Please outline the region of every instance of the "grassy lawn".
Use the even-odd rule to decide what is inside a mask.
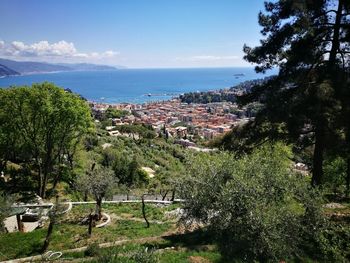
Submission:
[[[149,228],[146,228],[145,224],[142,220],[141,204],[120,204],[115,205],[104,205],[102,210],[112,216],[112,221],[108,226],[101,228],[94,228],[91,238],[87,236],[87,225],[80,225],[79,223],[90,211],[95,206],[89,205],[74,206],[68,215],[64,216],[54,228],[49,250],[57,251],[85,246],[94,243],[103,243],[127,239],[134,239],[146,237],[159,236],[173,228],[174,224],[165,220],[164,213],[170,207],[157,207],[154,205],[147,205],[147,213],[150,220],[162,220],[162,224],[151,223]],[[29,233],[17,233],[0,234],[0,261],[39,254],[41,248],[46,234],[46,227]],[[113,214],[124,218],[122,219],[113,218]],[[137,221],[131,219],[137,219]]]

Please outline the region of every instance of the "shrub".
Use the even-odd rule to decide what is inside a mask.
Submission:
[[[159,262],[159,260],[154,250],[148,250],[148,248],[144,249],[140,249],[133,254],[132,259],[136,261],[134,262],[141,263],[155,263]]]
[[[100,248],[98,244],[97,243],[93,243],[89,245],[88,246],[84,253],[85,256],[92,257],[99,256],[100,254]]]

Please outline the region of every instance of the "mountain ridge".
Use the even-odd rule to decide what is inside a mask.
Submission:
[[[8,74],[5,76],[16,75],[20,75],[42,73],[49,73],[61,71],[98,71],[117,70],[124,67],[118,67],[88,63],[49,63],[45,62],[25,61],[18,61],[7,59],[0,58],[0,65],[1,65],[8,69],[8,72],[13,74]]]

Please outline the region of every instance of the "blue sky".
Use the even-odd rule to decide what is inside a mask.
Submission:
[[[0,56],[20,60],[59,62],[91,62],[100,64],[121,65],[133,68],[195,67],[212,67],[249,66],[242,58],[243,54],[242,49],[244,43],[254,46],[258,44],[261,37],[257,17],[259,11],[263,9],[263,0],[257,0],[78,0],[1,0],[0,17]]]

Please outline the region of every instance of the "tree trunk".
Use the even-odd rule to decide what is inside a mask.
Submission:
[[[89,217],[88,233],[88,234],[91,238],[92,232],[93,221],[94,217],[92,212],[90,212]]]
[[[51,240],[51,236],[53,231],[54,224],[54,220],[50,220],[50,224],[49,225],[48,230],[44,244],[42,250],[43,252],[47,250],[48,247]]]
[[[350,195],[350,156],[347,156],[347,169],[346,184],[346,197],[349,197]]]
[[[325,127],[323,127],[321,123],[316,127],[315,136],[315,141],[314,152],[313,161],[312,182],[311,181],[313,187],[318,186],[321,184],[323,175],[323,156],[325,148]]]
[[[164,201],[168,193],[168,191],[167,189],[163,195],[161,190],[160,189],[160,193],[162,197],[162,201]]]
[[[173,189],[172,194],[171,200],[169,200],[173,202],[175,199],[175,193],[176,193],[175,189]]]
[[[41,198],[42,196],[42,189],[43,181],[43,177],[40,164],[38,164],[38,175],[39,181],[38,194]]]
[[[102,216],[101,212],[102,210],[101,206],[102,208],[102,198],[97,198],[96,201],[96,210],[95,212],[97,216],[97,217],[98,222],[101,218]]]
[[[147,227],[148,229],[150,225],[148,219],[147,221],[145,209],[144,195],[142,195],[142,211],[143,217],[146,223]]]
[[[346,124],[345,135],[346,157],[345,155],[346,165],[346,197],[348,198],[350,195],[350,126],[347,122]],[[350,115],[345,113],[345,116],[349,116]]]
[[[86,202],[88,198],[88,191],[86,190],[85,189],[83,201],[85,201]]]
[[[336,14],[335,21],[333,28],[333,32],[332,43],[329,58],[329,67],[331,70],[331,72],[335,69],[336,65],[336,61],[337,53],[339,49],[340,41],[339,39],[340,35],[340,27],[342,16],[343,7],[344,3],[344,0],[339,0],[338,2],[338,6]]]
[[[46,187],[48,180],[48,175],[49,174],[45,173],[44,172],[42,185],[41,192],[41,196],[44,200],[46,197]]]
[[[54,179],[53,186],[52,185],[52,190],[55,190],[58,183],[61,177],[61,173],[62,174],[60,167],[59,170]]]
[[[17,214],[16,217],[18,229],[19,232],[24,232],[24,227],[23,223],[21,219],[21,215],[19,214]]]
[[[52,209],[52,214],[49,216],[50,220],[50,221],[47,234],[42,249],[43,252],[46,251],[50,243],[53,230],[54,224],[56,223],[56,219],[58,203],[58,196],[56,196],[56,201],[54,207]]]

